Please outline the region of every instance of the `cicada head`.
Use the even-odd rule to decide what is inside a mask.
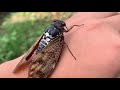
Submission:
[[[64,21],[60,20],[54,20],[53,23],[53,25],[59,29],[63,29],[66,25],[66,23]]]

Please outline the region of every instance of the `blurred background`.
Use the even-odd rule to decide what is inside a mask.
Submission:
[[[76,12],[0,12],[0,64],[6,61],[14,59],[25,53],[32,45],[47,27],[47,26],[51,24],[51,22],[55,19],[65,20],[71,17]]]

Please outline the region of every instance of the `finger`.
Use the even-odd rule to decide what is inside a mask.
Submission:
[[[114,15],[116,16],[109,17],[105,19],[103,20],[108,23],[117,30],[119,30],[120,32],[120,15]]]
[[[78,22],[81,22],[81,24],[84,23],[85,21],[87,21],[87,20],[91,20],[91,19],[102,19],[103,18],[111,17],[111,16],[118,15],[118,12],[80,12],[73,15],[71,18],[68,19],[66,22],[69,22],[68,26],[71,26],[74,23],[74,24],[78,24]],[[74,21],[73,21],[74,20]],[[72,21],[72,22],[71,21]],[[80,24],[80,23],[79,24]]]
[[[120,14],[117,12],[80,12],[76,14],[72,17],[79,17],[84,18],[82,17],[89,18],[95,18],[96,19],[109,17],[115,15]]]
[[[22,70],[17,73],[13,73],[13,71],[16,65],[21,59],[22,58],[24,57],[22,56],[14,60],[6,62],[0,65],[0,78],[17,78],[22,77],[23,78],[27,77],[27,69],[24,69],[22,72]],[[20,69],[26,68],[24,67]],[[26,70],[26,71],[25,72],[25,70]]]

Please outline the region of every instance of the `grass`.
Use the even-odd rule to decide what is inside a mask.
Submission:
[[[51,21],[56,18],[54,18],[54,13],[46,12],[13,12],[15,13],[11,13],[8,17],[5,18],[3,23],[2,24],[0,32],[0,63],[2,63],[13,59],[16,58],[21,55],[25,53],[31,46],[42,33],[47,26],[50,25]],[[59,19],[64,20],[68,18],[75,13],[71,12],[60,12],[58,18]]]

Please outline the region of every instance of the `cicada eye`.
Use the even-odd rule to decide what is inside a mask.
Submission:
[[[52,21],[54,22],[58,21],[56,20]]]

